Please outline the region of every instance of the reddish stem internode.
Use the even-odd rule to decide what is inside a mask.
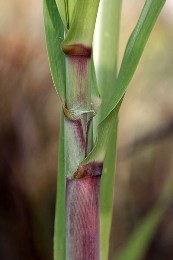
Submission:
[[[99,204],[100,182],[100,176],[89,176],[79,179],[67,180],[66,185],[66,241],[67,245],[66,250],[66,258],[72,260],[99,260]]]

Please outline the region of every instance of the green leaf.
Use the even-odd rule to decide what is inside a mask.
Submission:
[[[111,94],[115,91],[117,74],[117,65],[118,51],[119,29],[119,23],[121,11],[121,0],[103,0],[100,5],[99,10],[99,15],[98,19],[99,25],[97,33],[97,40],[98,44],[96,46],[94,43],[94,51],[97,55],[97,63],[96,72],[98,83],[99,91],[101,95],[102,99],[102,103],[106,103],[109,99]],[[103,111],[101,109],[100,113]]]
[[[158,16],[166,0],[147,0],[145,4],[139,19],[136,26],[131,35],[128,41],[127,45],[119,72],[118,77],[116,84],[116,89],[111,93],[111,97],[104,107],[104,112],[102,116],[102,120],[104,120],[118,104],[125,93],[128,85],[136,69],[148,39],[151,32],[154,26]]]
[[[65,222],[66,218],[65,207],[65,193],[66,189],[65,182],[65,177],[64,156],[64,114],[62,111],[61,122],[60,138],[59,145],[58,170],[57,187],[57,191],[55,219],[54,241],[54,260],[65,260],[66,240]]]
[[[103,0],[99,8],[100,13],[99,14],[100,21],[99,25],[98,38],[99,45],[94,46],[94,50],[97,54],[97,68],[96,66],[98,84],[102,99],[102,103],[101,108],[97,116],[97,123],[102,116],[104,105],[110,98],[110,94],[114,91],[117,74],[118,38],[119,40],[119,24],[121,9],[121,0]],[[109,117],[111,122],[107,126],[107,122],[105,122],[101,125],[99,129],[107,129],[108,133],[109,140],[105,142],[105,146],[101,149],[106,149],[105,153],[101,182],[100,207],[100,255],[102,260],[107,260],[109,255],[109,243],[112,219],[113,203],[114,184],[115,172],[116,144],[117,138],[118,116],[118,112],[114,111],[112,114],[112,118]],[[103,130],[103,139],[106,135]],[[99,136],[101,135],[99,130]]]
[[[60,97],[64,104],[65,100],[65,60],[64,55],[60,49],[60,45],[64,37],[64,30],[62,22],[56,5],[55,0],[44,0],[44,17],[45,29],[47,48],[49,60],[50,67],[52,76],[56,90]]]
[[[69,30],[63,43],[64,47],[66,45],[80,44],[91,48],[93,36],[98,7],[99,3],[100,0],[77,0],[74,11],[71,24]]]
[[[109,243],[111,227],[112,222],[113,202],[114,187],[115,171],[116,146],[117,140],[117,133],[118,121],[116,115],[115,116],[114,114],[115,118],[111,126],[110,138],[109,141],[104,162],[101,181],[100,205],[100,247],[101,259],[104,260],[108,259],[109,251]]]

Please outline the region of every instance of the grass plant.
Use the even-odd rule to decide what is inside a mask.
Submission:
[[[119,71],[117,69],[119,26],[121,7],[121,0],[102,0],[99,7],[99,0],[44,0],[44,14],[46,41],[51,72],[56,90],[62,102],[62,113],[58,167],[58,183],[56,209],[54,245],[54,260],[96,260],[100,259],[107,260],[109,255],[109,241],[112,217],[114,181],[115,171],[116,146],[118,122],[118,113],[128,86],[134,74],[148,39],[162,8],[166,0],[146,0],[137,23],[127,43]],[[94,58],[93,37],[98,10],[100,11],[99,43],[97,47],[98,65],[95,69]]]

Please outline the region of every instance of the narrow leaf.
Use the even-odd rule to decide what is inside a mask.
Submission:
[[[62,111],[61,122],[60,138],[59,145],[58,169],[57,188],[56,208],[55,217],[55,221],[54,242],[54,260],[65,260],[66,239],[65,236],[66,236],[65,227],[65,222],[66,218],[65,213],[65,189],[66,191],[65,184],[65,178],[64,157],[64,115]]]
[[[100,247],[101,259],[104,260],[108,259],[109,253],[109,245],[111,226],[112,222],[113,200],[114,189],[115,169],[116,147],[117,137],[117,133],[118,121],[116,117],[114,114],[115,118],[111,126],[110,137],[107,150],[106,155],[104,162],[103,170],[102,174],[101,183],[100,206],[100,241],[101,245]]]
[[[104,108],[104,112],[102,116],[102,120],[107,117],[110,112],[116,107],[125,93],[128,85],[136,69],[148,39],[153,27],[162,8],[166,1],[167,0],[147,0],[145,4],[139,19],[136,26],[131,35],[128,41],[120,69],[120,70],[116,84],[116,89],[113,93],[109,101],[105,104]]]
[[[96,67],[99,90],[101,94],[102,98],[102,105],[98,115],[97,116],[97,123],[102,116],[104,105],[110,98],[110,94],[114,91],[116,86],[117,68],[118,47],[119,33],[119,28],[121,8],[121,0],[103,0],[98,8],[100,12],[98,18],[99,26],[98,37],[99,45],[94,47],[94,51],[96,51],[97,57],[97,67]],[[109,142],[105,145],[106,153],[104,160],[101,182],[100,213],[100,251],[102,260],[107,260],[109,255],[109,243],[112,219],[114,185],[115,171],[116,145],[117,137],[118,117],[118,113],[115,109],[112,115],[111,125],[108,129]]]
[[[64,56],[60,48],[60,45],[64,37],[64,31],[62,22],[56,5],[55,0],[44,0],[44,17],[45,29],[47,48],[49,60],[50,67],[52,76],[56,90],[60,97],[64,104],[65,100],[65,61]]]
[[[94,43],[94,55],[96,52],[97,58],[96,56],[97,61],[96,72],[98,83],[100,95],[102,96],[102,100],[105,104],[109,99],[111,94],[115,91],[117,74],[117,66],[119,34],[119,24],[121,9],[121,0],[103,0],[100,4],[99,8],[98,23],[97,37],[96,45]],[[105,94],[106,91],[106,96]]]

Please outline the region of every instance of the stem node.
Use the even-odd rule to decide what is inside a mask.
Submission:
[[[90,58],[91,56],[92,49],[89,47],[82,44],[72,44],[68,45],[62,44],[61,47],[62,51],[68,56],[83,56],[87,58]]]

